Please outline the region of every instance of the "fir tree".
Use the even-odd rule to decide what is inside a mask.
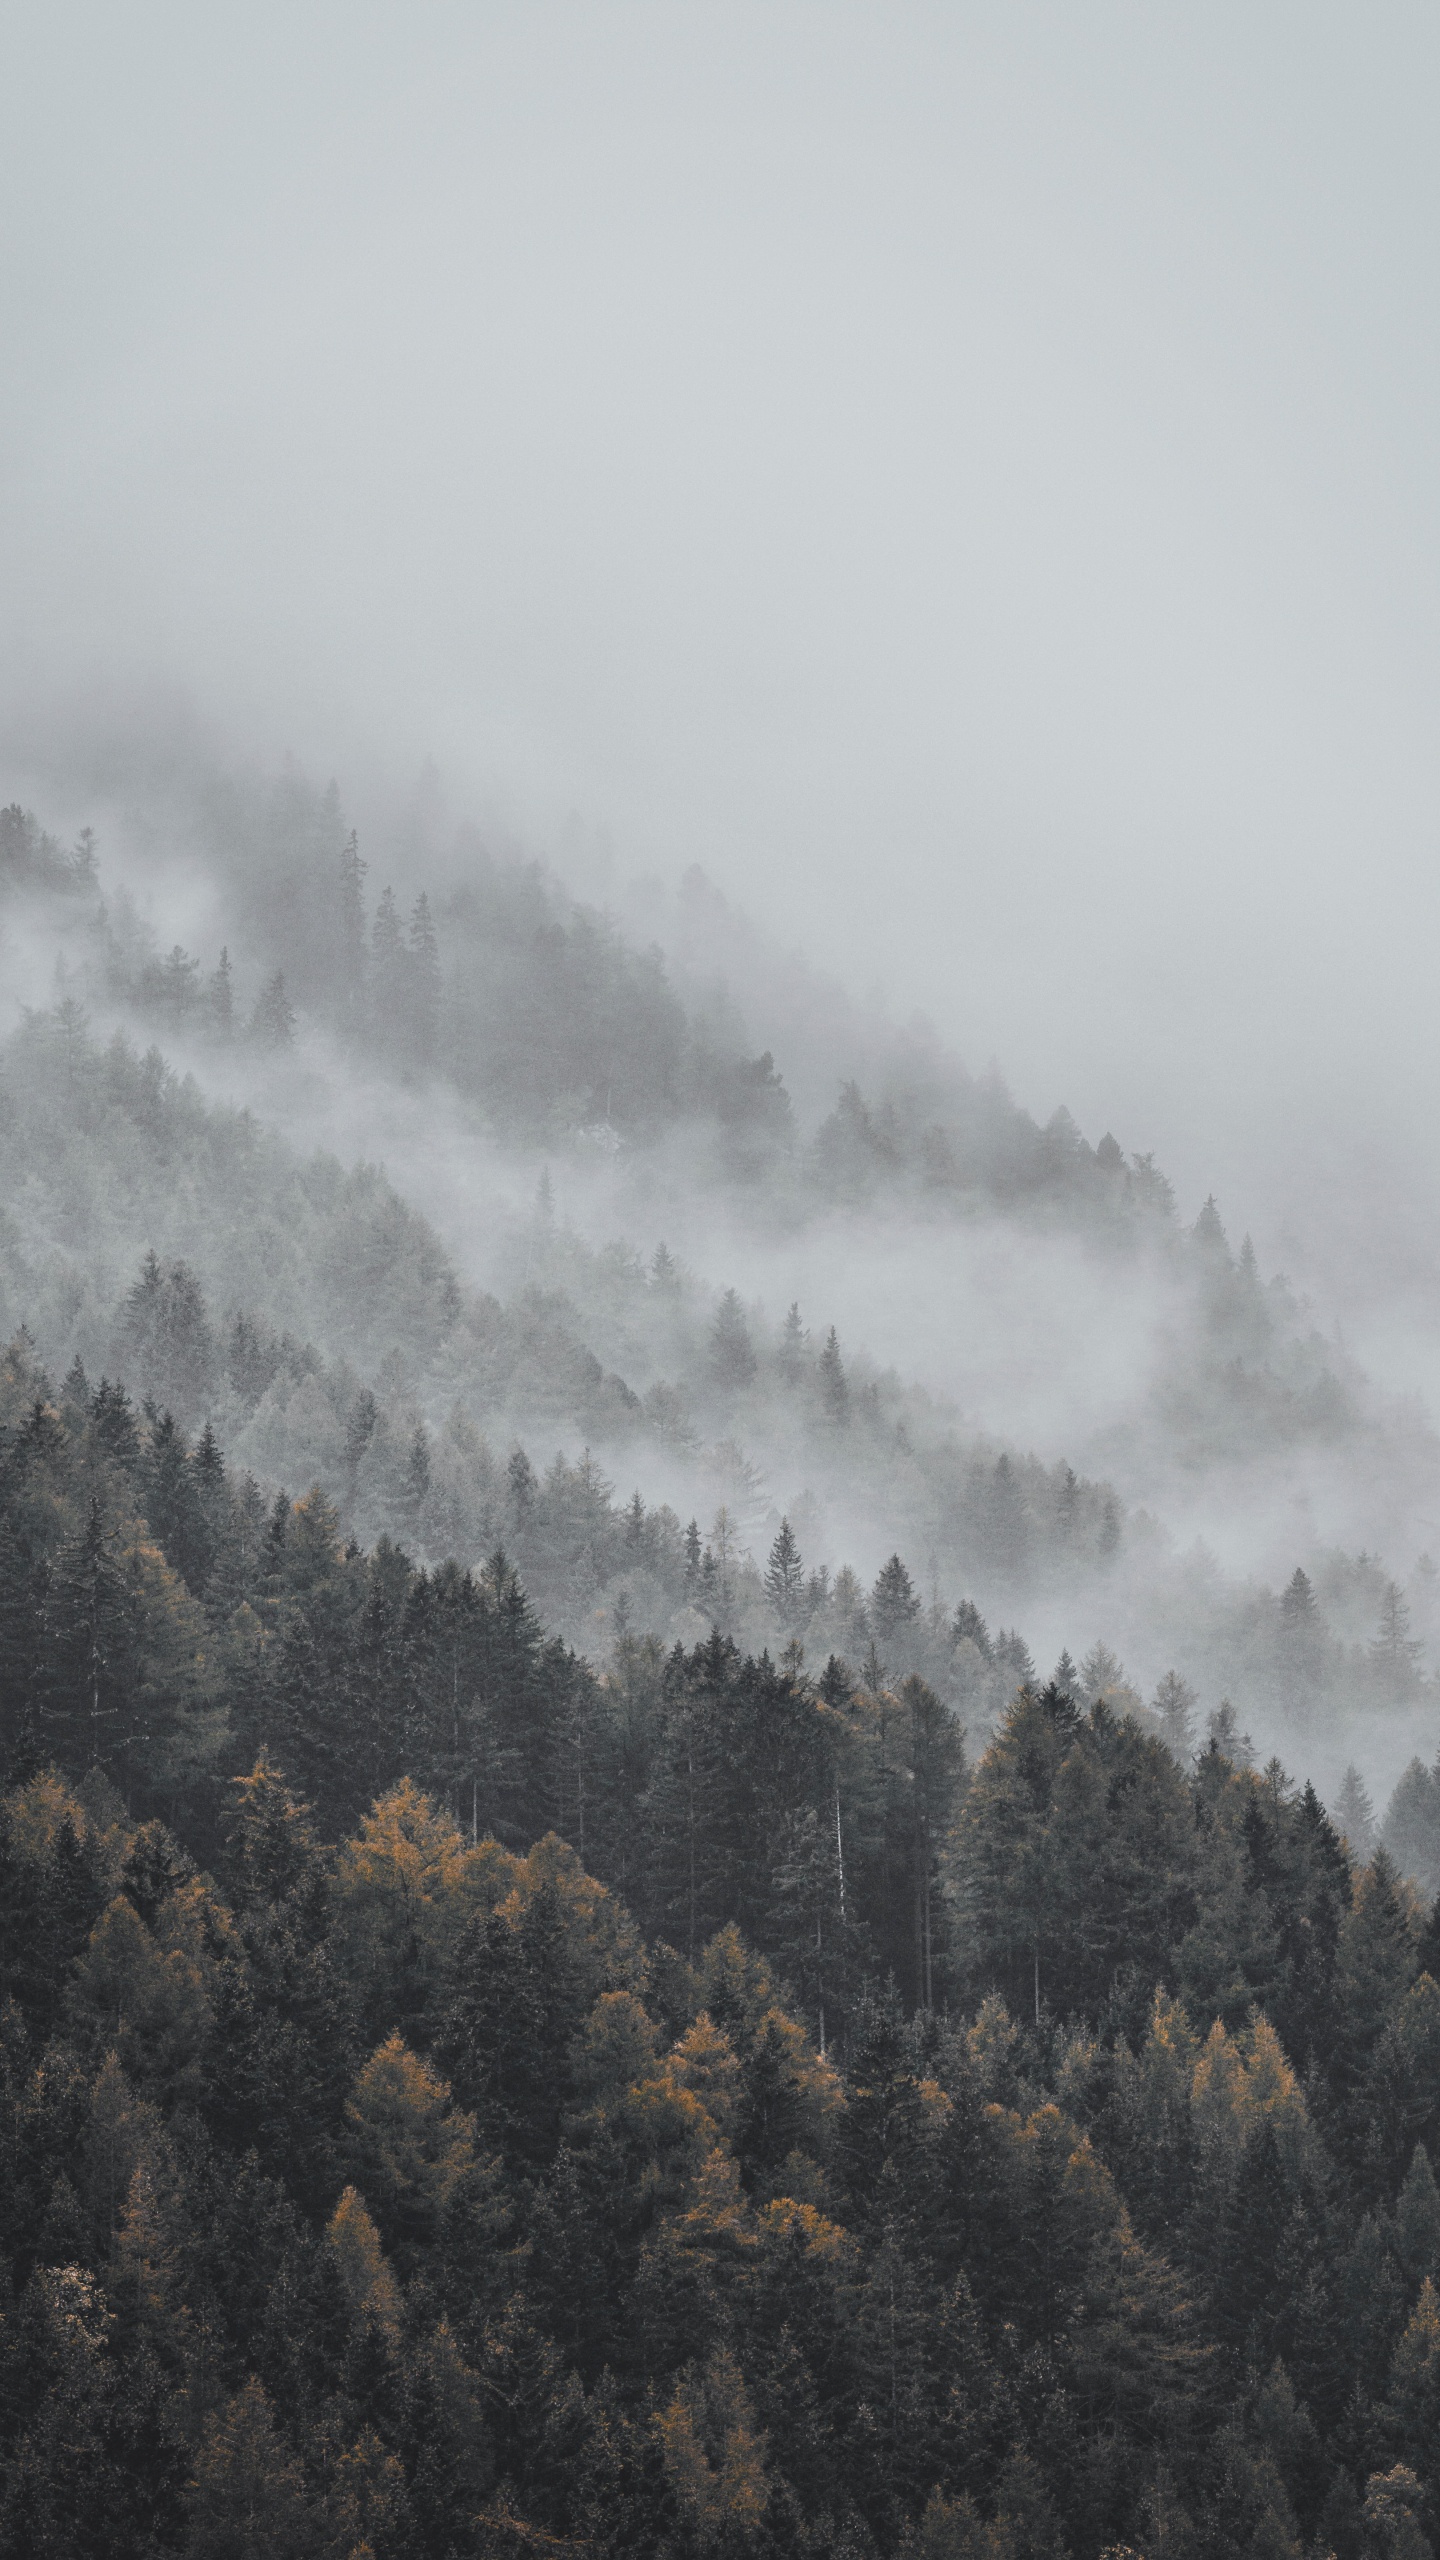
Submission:
[[[233,1037],[235,1016],[232,968],[227,946],[222,948],[218,963],[207,984],[206,995],[212,1022],[216,1035],[226,1043]]]
[[[729,1394],[741,1391],[753,1383],[758,1367],[743,1308],[735,1289],[727,1288],[721,1298],[711,1330],[710,1361],[712,1377],[722,1392]]]
[[[260,1045],[272,1049],[287,1049],[294,1044],[296,1025],[295,1011],[288,997],[283,969],[277,970],[267,981],[256,1002],[251,1025],[252,1036]]]
[[[841,1427],[848,1422],[850,1406],[849,1388],[841,1357],[836,1330],[833,1325],[829,1328],[819,1361],[819,1382],[823,1409],[831,1423]]]
[[[438,942],[427,896],[422,891],[415,903],[409,926],[408,987],[413,1049],[417,1062],[426,1069],[434,1063],[438,1042],[441,993],[441,973]]]
[[[765,1589],[782,1627],[790,1628],[803,1613],[804,1579],[803,1559],[788,1518],[784,1518],[772,1544],[765,1577]]]
[[[368,867],[358,852],[358,837],[353,829],[345,842],[340,858],[339,935],[339,994],[343,1021],[352,1033],[359,1029],[366,974],[366,932],[363,885]]]

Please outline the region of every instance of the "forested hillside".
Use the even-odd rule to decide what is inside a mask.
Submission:
[[[925,1685],[866,1692],[833,1664],[818,1689],[713,1640],[692,1655],[624,1663],[598,1688],[540,1635],[498,1563],[481,1586],[442,1576],[401,1632],[385,1609],[385,1563],[340,1555],[311,1507],[273,1531],[264,1610],[297,1627],[328,1579],[332,1662],[347,1618],[390,1678],[337,1696],[312,1648],[290,1645],[288,1680],[252,1701],[238,1774],[215,1780],[242,1737],[202,1721],[203,1662],[146,1690],[147,1735],[114,1733],[96,1668],[136,1561],[63,1569],[0,1819],[4,2183],[3,2532],[7,2549],[63,2554],[307,2555],[833,2553],[1090,2560],[1103,2551],[1425,2559],[1438,2515],[1440,1928],[1381,1856],[1360,1866],[1309,1791],[1208,1750],[1189,1771],[1133,1722],[1051,1688],[1021,1690],[973,1771]],[[486,1743],[477,1775],[449,1756],[457,1695]],[[274,1750],[276,1739],[316,1785],[312,1814]],[[392,1773],[411,1754],[433,1791]]]
[[[824,1200],[917,1193],[958,1207],[979,1197],[1012,1209],[1028,1203],[1108,1228],[1173,1210],[1171,1188],[1148,1156],[1128,1160],[1110,1135],[1093,1148],[1061,1108],[1043,1129],[1013,1102],[996,1074],[976,1080],[932,1039],[895,1038],[870,1096],[848,1075],[812,1129],[800,1127],[785,1085],[784,1025],[760,1026],[771,1044],[756,1054],[738,992],[717,982],[679,994],[660,948],[636,949],[605,914],[576,902],[533,860],[493,855],[472,829],[433,856],[448,885],[417,881],[412,895],[375,880],[333,789],[319,794],[294,775],[265,790],[213,773],[185,806],[184,833],[193,861],[211,877],[225,941],[206,954],[161,944],[122,886],[106,902],[94,837],[70,854],[18,803],[0,814],[0,894],[49,893],[85,916],[91,982],[172,1039],[285,1046],[309,1023],[401,1079],[443,1078],[508,1139],[562,1145],[578,1135],[643,1146],[678,1128],[712,1133],[713,1153],[695,1156],[695,1172]]]
[[[439,2560],[536,2552],[921,2560],[1425,2560],[1440,2541],[1440,1907],[1440,1773],[1413,1760],[1379,1828],[1360,1773],[1374,1731],[1427,1733],[1433,1568],[1402,1586],[1371,1552],[1315,1551],[1276,1588],[1226,1577],[1103,1479],[980,1433],[840,1335],[825,1305],[766,1307],[668,1249],[586,1239],[540,1172],[477,1284],[383,1171],[307,1150],[204,1086],[207,1059],[289,1059],[308,1035],[481,1097],[514,1146],[645,1147],[709,1118],[708,1181],[853,1204],[930,1182],[904,1117],[850,1093],[807,1137],[773,1063],[684,1009],[661,972],[516,867],[476,872],[486,925],[375,933],[337,811],[302,799],[319,849],[275,967],[157,955],[95,867],[11,812],[2,852],[27,917],[58,916],[63,986],[0,1051],[0,1553],[0,2545],[134,2560]],[[1364,1381],[1207,1210],[1183,1232],[1153,1168],[1010,1122],[1004,1161],[1052,1164],[1028,1200],[1174,1265],[1197,1317],[1166,1375],[1173,1443],[1200,1469],[1247,1447],[1332,1446],[1367,1464],[1388,1446]],[[568,1005],[584,1073],[512,1110],[477,1048],[443,1056],[467,949],[510,950],[476,1007]],[[670,1082],[597,1085],[599,986],[649,1069],[669,1040]],[[1292,1743],[1299,1781],[1250,1738],[1260,1723]],[[407,1012],[375,1012],[394,955]],[[164,1022],[187,1072],[140,1039]]]
[[[549,1624],[602,1665],[627,1632],[694,1646],[714,1624],[752,1652],[801,1640],[812,1664],[836,1651],[861,1666],[873,1640],[892,1669],[917,1671],[979,1731],[1036,1663],[1014,1626],[1037,1612],[1081,1653],[1108,1644],[1111,1687],[1124,1681],[1118,1650],[1140,1651],[1142,1696],[1175,1666],[1212,1713],[1227,1695],[1278,1724],[1288,1749],[1366,1760],[1362,1736],[1326,1741],[1341,1711],[1419,1712],[1428,1693],[1419,1657],[1432,1590],[1422,1575],[1410,1601],[1374,1556],[1322,1556],[1281,1595],[1227,1583],[1203,1557],[1174,1554],[1153,1521],[1065,1463],[981,1440],[795,1306],[778,1321],[688,1274],[663,1247],[594,1249],[557,1219],[545,1196],[507,1245],[508,1295],[468,1287],[432,1231],[377,1170],[301,1156],[248,1112],[207,1102],[198,1086],[119,1034],[102,1047],[73,996],[29,1020],[0,1053],[0,1323],[18,1339],[8,1408],[52,1398],[74,1370],[123,1385],[138,1415],[169,1416],[180,1458],[204,1433],[260,1508],[314,1486],[363,1548],[386,1536],[422,1562],[510,1553]],[[871,1550],[904,1558],[903,1606],[878,1613],[836,1538],[859,1531]],[[1215,1291],[1229,1325],[1273,1323],[1268,1294],[1211,1239]],[[782,1520],[790,1543],[781,1583],[769,1579]]]

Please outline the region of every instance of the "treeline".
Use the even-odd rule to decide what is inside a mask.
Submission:
[[[0,1807],[0,2249],[0,2541],[31,2553],[420,2560],[548,2549],[598,2555],[904,2555],[904,2560],[1087,2560],[1118,2551],[1213,2560],[1426,2560],[1440,2517],[1439,1919],[1409,1898],[1382,1854],[1358,1867],[1311,1792],[1208,1751],[1188,1770],[1133,1722],[1049,1688],[1023,1691],[971,1773],[914,1686],[899,1698],[816,1692],[716,1647],[673,1667],[669,1709],[696,1747],[673,1755],[655,1936],[559,1837],[520,1846],[557,1784],[547,1703],[521,1679],[509,1708],[508,1845],[403,1779],[333,1840],[271,1755],[164,1821],[138,1818],[101,1772],[34,1771]],[[820,2040],[806,1927],[764,1949],[785,1903],[858,1943]],[[819,1836],[760,1821],[755,1786],[831,1813],[836,1769],[844,1886]],[[908,1791],[887,1849],[885,1800],[859,1782],[862,1759]],[[348,1728],[318,1775],[349,1787]],[[691,1784],[708,1793],[704,1839],[686,1831]]]
[[[29,1018],[0,1055],[0,1327],[29,1330],[58,1375],[78,1357],[91,1377],[117,1374],[193,1433],[208,1414],[240,1462],[271,1483],[321,1484],[363,1544],[388,1534],[431,1556],[510,1545],[550,1616],[570,1623],[584,1551],[593,1550],[596,1590],[636,1565],[594,1470],[536,1468],[542,1493],[523,1520],[508,1485],[509,1442],[592,1444],[612,1455],[647,1442],[713,1483],[705,1518],[727,1509],[733,1546],[760,1544],[741,1443],[785,1434],[794,1479],[858,1478],[895,1539],[936,1555],[947,1578],[1017,1591],[1052,1567],[1074,1571],[1118,1552],[1124,1522],[1111,1488],[1023,1455],[982,1450],[939,1428],[921,1401],[794,1308],[773,1322],[683,1272],[665,1249],[590,1251],[548,1211],[517,1236],[511,1293],[465,1289],[435,1234],[375,1168],[301,1159],[249,1115],[212,1104],[154,1050],[140,1056],[122,1034],[98,1043],[77,1001]],[[658,1532],[638,1564],[670,1563],[631,1597],[663,1629],[685,1587]],[[729,1572],[741,1640],[763,1642],[758,1575]],[[160,1244],[120,1296],[115,1275],[134,1270],[147,1236]]]
[[[204,842],[236,924],[238,972],[226,947],[205,962],[179,945],[161,951],[121,891],[102,916],[103,983],[172,1037],[246,1038],[283,1050],[309,1018],[402,1077],[442,1075],[482,1104],[501,1135],[553,1144],[578,1133],[644,1145],[679,1124],[709,1125],[719,1139],[713,1172],[804,1185],[819,1199],[857,1199],[881,1190],[985,1196],[1002,1208],[1044,1202],[1100,1225],[1171,1220],[1174,1195],[1149,1156],[1126,1159],[1111,1135],[1092,1148],[1061,1108],[1042,1129],[994,1075],[974,1079],[954,1060],[901,1041],[876,1097],[846,1079],[834,1110],[804,1145],[773,1049],[754,1055],[740,1010],[724,995],[682,1001],[656,948],[636,950],[605,916],[569,899],[536,861],[495,856],[473,829],[462,829],[443,863],[447,887],[402,891],[372,871],[332,786],[322,794],[293,772],[266,789],[211,775],[186,828]],[[89,830],[70,855],[18,806],[0,817],[0,887],[97,886],[96,848]],[[400,868],[412,877],[431,857],[414,846],[401,852]]]
[[[1317,1557],[1308,1601],[1234,1588],[1167,1555],[1151,1524],[1123,1513],[1111,1489],[1068,1468],[962,1439],[916,1395],[794,1307],[781,1318],[704,1287],[664,1250],[590,1249],[544,1203],[515,1239],[507,1297],[464,1288],[437,1237],[375,1168],[301,1159],[247,1114],[212,1105],[158,1053],[93,1039],[82,1007],[69,998],[28,1020],[0,1056],[0,1332],[30,1329],[54,1378],[79,1359],[90,1380],[119,1376],[193,1440],[207,1417],[235,1466],[270,1487],[321,1484],[348,1536],[371,1548],[383,1535],[428,1559],[507,1549],[548,1624],[602,1656],[624,1622],[694,1647],[716,1617],[743,1650],[777,1649],[787,1636],[764,1585],[779,1512],[746,1445],[792,1486],[815,1485],[821,1504],[793,1516],[805,1567],[807,1653],[865,1661],[868,1597],[852,1574],[826,1567],[824,1504],[856,1499],[925,1573],[924,1607],[910,1652],[893,1656],[987,1728],[1010,1692],[992,1661],[952,1641],[953,1608],[934,1611],[935,1586],[979,1592],[1004,1621],[1058,1592],[1160,1662],[1179,1661],[1212,1703],[1226,1690],[1302,1732],[1343,1711],[1423,1699],[1422,1637],[1434,1635],[1436,1574],[1422,1558],[1406,1594],[1372,1555]],[[1258,1413],[1283,1370],[1293,1428],[1326,1427],[1325,1346],[1307,1347],[1246,1251],[1232,1257],[1213,1212],[1190,1248],[1212,1304],[1228,1413]],[[684,1515],[651,1501],[637,1525],[625,1483],[659,1465],[688,1486],[712,1560],[698,1605]],[[125,1289],[147,1236],[162,1246]]]
[[[266,1500],[252,1477],[233,1478],[208,1424],[192,1448],[169,1413],[137,1411],[122,1387],[72,1371],[57,1399],[14,1352],[0,1374],[0,1747],[11,1778],[50,1764],[74,1777],[98,1768],[143,1807],[200,1829],[213,1778],[275,1752],[333,1832],[403,1774],[415,1778],[470,1827],[518,1847],[555,1828],[626,1895],[644,1925],[694,1952],[735,1908],[762,1946],[793,1961],[817,2015],[845,2016],[863,1974],[892,1970],[916,1998],[947,1959],[927,1920],[964,1760],[952,1715],[907,1662],[925,1649],[991,1642],[974,1608],[928,1635],[907,1568],[894,1557],[867,1598],[849,1576],[872,1690],[833,1655],[817,1690],[805,1679],[799,1631],[816,1613],[788,1527],[773,1543],[766,1603],[788,1648],[781,1663],[743,1655],[717,1622],[728,1595],[696,1525],[662,1524],[702,1642],[670,1647],[620,1621],[604,1676],[543,1627],[503,1551],[479,1574],[450,1563],[426,1571],[387,1537],[369,1554],[344,1537],[324,1495]],[[635,1560],[658,1526],[637,1499],[613,1524]],[[520,1519],[542,1498],[520,1462],[509,1471]],[[1012,1687],[1017,1638],[1004,1638],[995,1676]]]
[[[66,848],[17,802],[0,809],[0,890],[15,890],[85,897],[94,893],[98,885],[98,858],[93,830],[85,828],[73,847]]]
[[[501,1135],[547,1142],[587,1129],[644,1142],[680,1120],[715,1123],[731,1170],[753,1173],[794,1143],[792,1107],[771,1055],[748,1057],[738,1019],[689,1013],[669,983],[659,950],[635,951],[606,918],[564,898],[534,862],[498,861],[471,835],[457,857],[458,882],[433,902],[427,890],[401,900],[388,882],[374,887],[354,830],[346,831],[336,794],[316,795],[292,780],[244,815],[238,798],[213,850],[242,939],[242,974],[256,990],[242,1000],[227,947],[209,968],[179,945],[162,955],[128,909],[109,919],[108,986],[172,1033],[289,1047],[300,1019],[318,1023],[390,1074],[421,1079],[439,1073],[482,1103]]]

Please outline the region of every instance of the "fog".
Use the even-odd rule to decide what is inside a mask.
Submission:
[[[1243,1581],[1333,1548],[1380,1550],[1403,1579],[1440,1519],[1430,1412],[1440,1411],[1440,1175],[1432,1139],[1436,614],[1436,29],[1418,9],[856,8],[254,8],[228,25],[176,8],[57,7],[6,26],[15,120],[2,169],[0,787],[62,833],[99,828],[107,896],[127,880],[160,936],[213,958],[236,915],[185,797],[199,771],[335,773],[377,889],[454,888],[463,820],[660,946],[686,1003],[722,1002],[775,1055],[808,1136],[848,1075],[878,1086],[912,1054],[998,1063],[1021,1105],[1158,1157],[1190,1225],[1205,1199],[1310,1301],[1305,1323],[1362,1376],[1365,1425],[1342,1447],[1196,1453],[1156,1417],[1192,1301],[1163,1255],[1118,1261],[1083,1233],[834,1202],[793,1217],[696,1178],[682,1139],[608,1160],[564,1144],[507,1146],[454,1094],[363,1071],[311,1020],[286,1067],[169,1044],[211,1093],[239,1095],[303,1145],[380,1158],[478,1286],[510,1283],[540,1164],[554,1161],[560,1216],[593,1244],[669,1242],[707,1290],[730,1284],[773,1327],[790,1301],[976,1436],[1102,1477]],[[870,1494],[788,1479],[785,1433],[766,1451],[767,1500],[829,1503],[828,1537],[870,1570],[896,1534]],[[54,937],[6,927],[6,1017],[53,996]]]
[[[425,757],[553,841],[573,809],[630,872],[701,862],[844,975],[928,1008],[979,1060],[996,1051],[1037,1109],[1062,1092],[1083,1124],[1140,1120],[1188,1186],[1249,1184],[1248,1224],[1306,1139],[1347,1179],[1355,1135],[1404,1157],[1434,1054],[1425,965],[1435,816],[1434,24],[1418,9],[925,9],[256,9],[224,27],[176,7],[12,13],[7,40],[17,128],[6,156],[5,581],[11,739],[122,718],[135,688],[185,688],[245,740],[363,778]]]

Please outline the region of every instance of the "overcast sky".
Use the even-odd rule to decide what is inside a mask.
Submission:
[[[1440,1236],[1440,1166],[1431,1131],[1440,1029],[1437,983],[1440,19],[1417,6],[1205,5],[583,5],[11,5],[5,7],[0,338],[0,721],[16,771],[40,725],[181,686],[242,745],[299,754],[351,785],[436,757],[456,800],[495,798],[545,843],[572,811],[609,838],[621,873],[702,863],[726,888],[855,984],[929,1010],[977,1066],[997,1052],[1025,1101],[1157,1150],[1185,1183],[1228,1181],[1243,1215],[1345,1149],[1376,1143],[1392,1252],[1408,1219],[1421,1271]]]

